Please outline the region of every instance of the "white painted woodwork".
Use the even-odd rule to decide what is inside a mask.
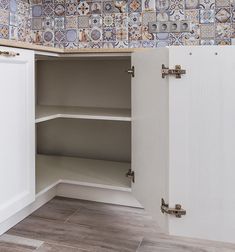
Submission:
[[[188,73],[180,79],[169,77],[170,131],[170,159],[169,182],[170,187],[169,200],[171,204],[180,203],[187,211],[187,215],[181,219],[169,218],[169,226],[170,234],[201,238],[235,243],[235,216],[234,212],[235,206],[235,134],[235,73],[234,69],[235,63],[235,46],[223,47],[217,46],[215,47],[175,47],[169,48],[170,56],[170,67],[180,64]]]
[[[12,57],[0,56],[0,112],[1,116],[0,135],[1,142],[0,147],[0,224],[2,222],[34,201],[35,195],[35,127],[34,121],[35,119],[34,106],[34,52],[30,51],[4,47],[0,47],[0,51],[9,51],[19,53],[19,56]]]
[[[168,49],[163,48],[133,53],[132,60],[132,64],[135,68],[135,76],[132,80],[132,169],[135,173],[135,183],[132,184],[133,192],[136,197],[149,213],[157,219],[159,225],[167,232],[168,226],[167,217],[160,212],[160,206],[162,197],[168,200],[168,161],[169,157],[168,148],[168,127],[169,123],[168,118],[168,114],[169,88],[168,81],[161,78],[161,64],[168,64]]]
[[[108,189],[124,191],[130,191],[130,181],[125,175],[130,167],[130,163],[119,162],[115,162],[100,160],[88,159],[72,157],[55,156],[43,155],[37,155],[36,175],[37,179],[36,183],[37,193],[38,193],[49,187],[53,186],[59,183],[65,183]]]
[[[37,106],[36,109],[36,123],[42,122],[58,118],[66,118],[81,119],[100,120],[121,121],[131,121],[131,110],[129,109],[120,109],[98,108],[85,107],[63,106]]]

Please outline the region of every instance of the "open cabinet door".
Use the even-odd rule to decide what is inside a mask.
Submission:
[[[169,122],[168,121],[169,112],[168,97],[169,89],[168,80],[162,78],[161,73],[162,64],[168,65],[168,48],[161,48],[159,49],[151,49],[133,53],[132,58],[132,66],[134,66],[135,75],[132,79],[132,169],[135,175],[135,180],[132,185],[134,195],[142,205],[157,221],[164,231],[168,231],[168,221],[166,216],[162,214],[160,210],[161,202],[161,197],[168,201],[168,168],[169,148],[168,144],[169,140],[168,129]]]

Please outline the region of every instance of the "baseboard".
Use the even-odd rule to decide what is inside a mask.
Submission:
[[[42,206],[56,196],[69,197],[67,198],[81,199],[100,202],[121,205],[129,206],[134,207],[141,207],[138,201],[132,196],[131,192],[125,191],[114,190],[105,188],[101,188],[70,184],[66,183],[58,183],[60,184],[55,183],[55,184],[49,187],[36,195],[35,201],[0,224],[0,235],[4,233]]]

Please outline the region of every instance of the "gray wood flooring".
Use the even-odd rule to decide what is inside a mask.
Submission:
[[[5,234],[0,237],[0,252],[31,252],[35,251],[40,252],[188,252],[228,252],[235,251],[235,245],[230,244],[172,237],[162,234],[157,226],[145,212],[141,209],[106,204],[87,201],[56,197],[10,230]]]

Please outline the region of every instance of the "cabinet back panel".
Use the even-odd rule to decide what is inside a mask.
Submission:
[[[131,122],[120,122],[96,120],[57,119],[42,123],[37,124],[37,149],[39,154],[61,155],[97,159],[116,161],[127,162],[131,161]]]
[[[131,81],[130,76],[125,72],[130,66],[130,60],[125,59],[123,60],[77,60],[39,61],[37,64],[37,76],[38,88],[37,92],[39,105],[53,105],[72,106],[95,107],[124,108],[130,109],[131,105]]]

